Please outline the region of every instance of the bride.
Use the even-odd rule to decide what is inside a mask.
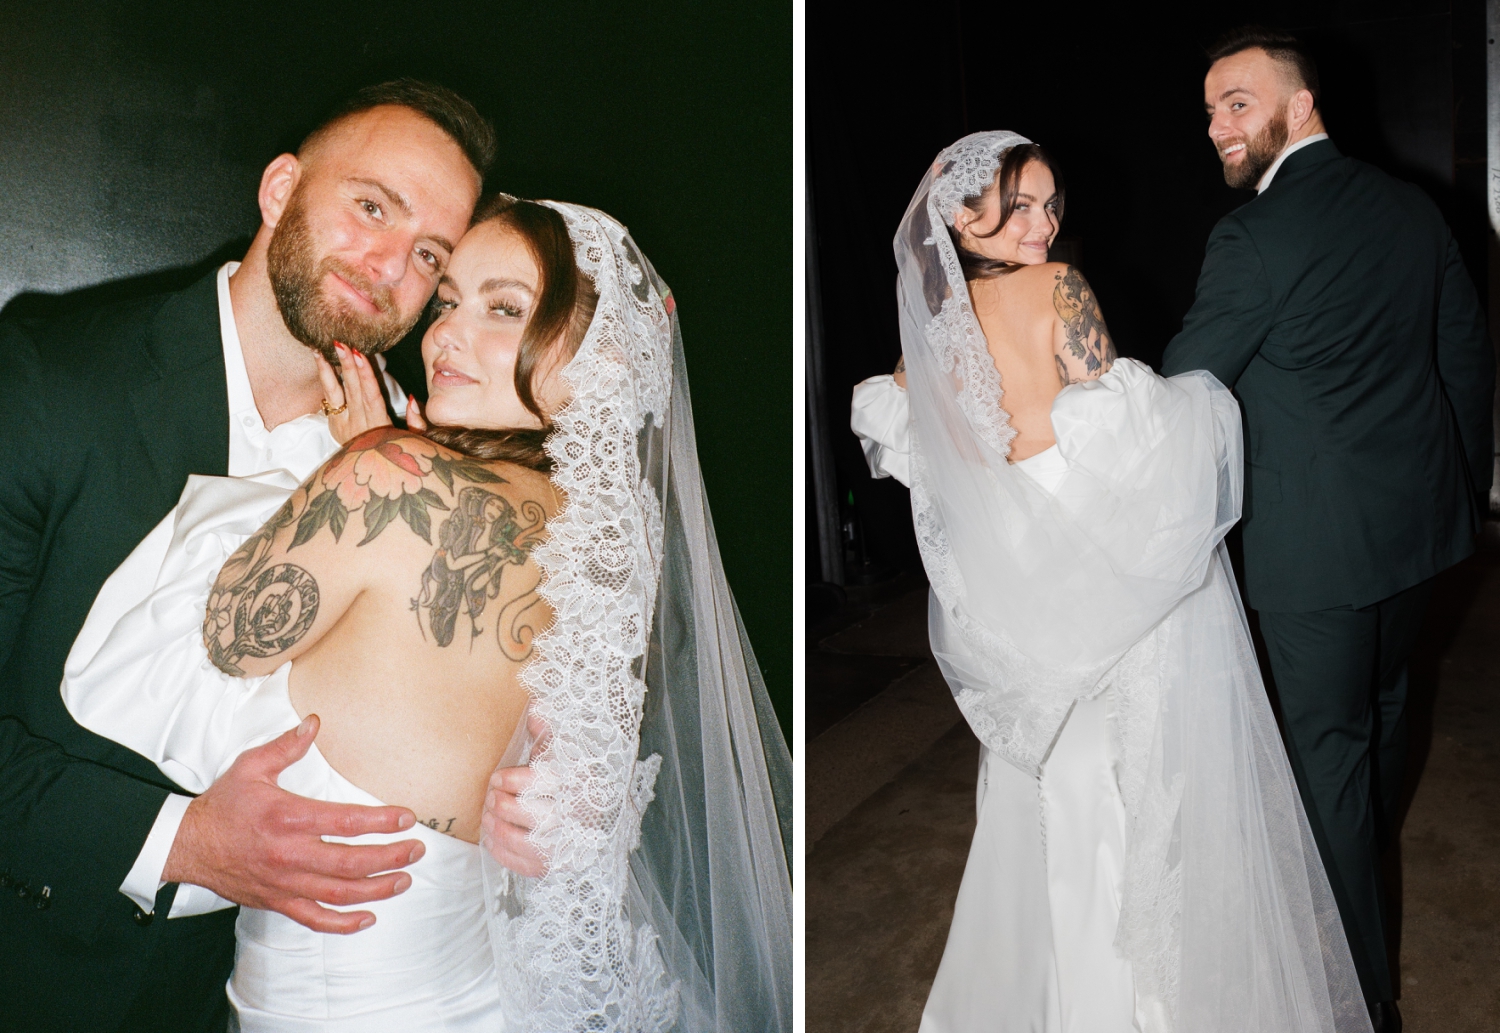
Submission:
[[[895,377],[877,377],[856,388],[852,423],[875,473],[909,482],[919,546],[931,583],[929,627],[933,651],[965,717],[983,745],[975,832],[946,947],[921,1022],[922,1033],[1263,1033],[1368,1031],[1371,1027],[1338,916],[1263,688],[1222,539],[1240,514],[1242,468],[1239,409],[1230,393],[1206,372],[1164,379],[1115,351],[1094,294],[1076,268],[1046,260],[1062,216],[1063,191],[1056,167],[1041,149],[1011,132],[968,135],[941,153],[917,189],[896,237],[903,361]]]
[[[280,777],[281,787],[320,800],[404,805],[417,814],[421,848],[403,893],[369,905],[364,930],[346,937],[314,932],[278,912],[241,908],[229,994],[239,1030],[250,1031],[770,1031],[790,1030],[789,758],[722,572],[700,477],[674,300],[623,227],[592,208],[500,196],[481,206],[439,285],[423,351],[430,394],[425,423],[414,409],[406,431],[389,426],[366,363],[348,384],[345,448],[299,486],[290,475],[190,479],[180,502],[103,587],[65,667],[63,699],[78,722],[147,756],[182,787],[201,793],[246,750],[294,728],[318,741]],[[501,868],[484,844],[482,812],[491,772],[528,761],[535,777],[521,800],[536,820],[532,840],[548,860],[545,875],[527,879]],[[528,727],[545,728],[545,744],[529,741]]]

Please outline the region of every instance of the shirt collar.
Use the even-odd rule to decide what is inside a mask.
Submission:
[[[229,414],[232,421],[249,411],[259,420],[234,316],[230,292],[229,280],[242,263],[230,261],[218,270],[217,282],[219,317],[226,375]]]
[[[1285,148],[1272,165],[1263,175],[1256,186],[1257,194],[1262,193],[1268,188],[1281,166],[1288,156],[1305,147],[1317,142],[1329,139],[1329,135],[1325,132],[1311,135]]]

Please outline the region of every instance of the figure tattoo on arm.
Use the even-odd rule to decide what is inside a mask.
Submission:
[[[480,620],[489,602],[498,598],[507,587],[513,596],[501,604],[495,619],[496,639],[505,656],[518,662],[529,657],[536,628],[530,623],[529,612],[541,601],[535,584],[516,594],[505,568],[524,566],[532,549],[541,541],[545,522],[545,509],[535,500],[522,501],[519,512],[507,499],[482,487],[464,487],[458,493],[456,506],[438,530],[438,548],[422,577],[419,595],[411,602],[420,619],[425,610],[428,627],[440,648],[453,642],[460,611],[468,619],[470,644],[484,632]]]
[[[225,564],[209,596],[203,627],[205,646],[214,665],[226,673],[243,677],[240,662],[247,657],[266,658],[290,648],[306,634],[316,618],[319,602],[318,582],[303,568],[293,563],[269,563],[276,534],[294,521],[296,511],[292,500],[288,500],[264,527],[251,536]]]
[[[1076,363],[1067,363],[1061,355],[1055,355],[1060,379],[1064,385],[1095,379],[1110,369],[1117,354],[1093,292],[1079,270],[1069,265],[1065,271],[1056,274],[1052,305],[1064,324],[1066,350]]]

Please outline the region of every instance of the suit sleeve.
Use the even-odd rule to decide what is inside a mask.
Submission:
[[[1437,309],[1436,360],[1440,379],[1453,410],[1476,491],[1481,495],[1488,494],[1493,476],[1495,357],[1472,281],[1464,265],[1455,241],[1449,234],[1445,267]]]
[[[1232,389],[1263,343],[1275,320],[1269,280],[1260,253],[1239,219],[1232,215],[1221,220],[1210,236],[1192,307],[1184,319],[1183,330],[1171,340],[1164,354],[1162,375],[1169,376],[1192,370],[1206,370]]]
[[[87,940],[104,915],[120,913],[129,903],[119,890],[168,794],[166,790],[104,765],[70,755],[56,743],[35,733],[21,716],[27,712],[12,661],[30,602],[44,579],[49,511],[55,502],[58,443],[67,430],[48,409],[45,369],[31,336],[9,321],[0,323],[0,380],[9,390],[9,446],[0,450],[0,673],[0,744],[0,869],[30,894],[20,906],[33,907],[46,886],[47,903],[37,920]]]

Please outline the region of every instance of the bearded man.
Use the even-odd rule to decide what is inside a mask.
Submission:
[[[1376,1031],[1400,1029],[1387,942],[1379,852],[1397,834],[1406,747],[1407,663],[1437,574],[1472,553],[1492,475],[1494,360],[1472,283],[1441,214],[1421,190],[1340,153],[1322,125],[1316,67],[1295,38],[1259,29],[1235,32],[1211,52],[1204,93],[1210,133],[1231,186],[1256,189],[1258,196],[1220,221],[1210,237],[1194,304],[1165,354],[1163,374],[1205,369],[1236,391],[1248,429],[1243,532],[1246,600],[1258,613],[1282,714],[1287,750],[1338,906]]]
[[[258,194],[263,222],[246,256],[180,292],[37,322],[0,322],[0,378],[11,391],[10,444],[0,461],[0,721],[0,1009],[6,1030],[223,1032],[229,1019],[224,986],[233,962],[235,903],[276,910],[320,932],[355,933],[370,913],[325,909],[387,898],[411,884],[400,868],[422,856],[418,841],[356,846],[325,843],[321,836],[408,830],[416,819],[403,807],[364,808],[305,800],[276,788],[277,773],[308,750],[312,738],[291,733],[252,752],[199,798],[189,798],[145,759],[78,726],[58,694],[65,659],[102,583],[177,501],[189,474],[244,476],[281,468],[305,478],[337,448],[328,423],[356,400],[351,375],[379,398],[372,362],[413,326],[441,276],[454,244],[465,231],[495,149],[494,130],[464,99],[441,87],[404,79],[361,90],[288,154],[266,167]],[[345,370],[343,389],[319,355]]]

